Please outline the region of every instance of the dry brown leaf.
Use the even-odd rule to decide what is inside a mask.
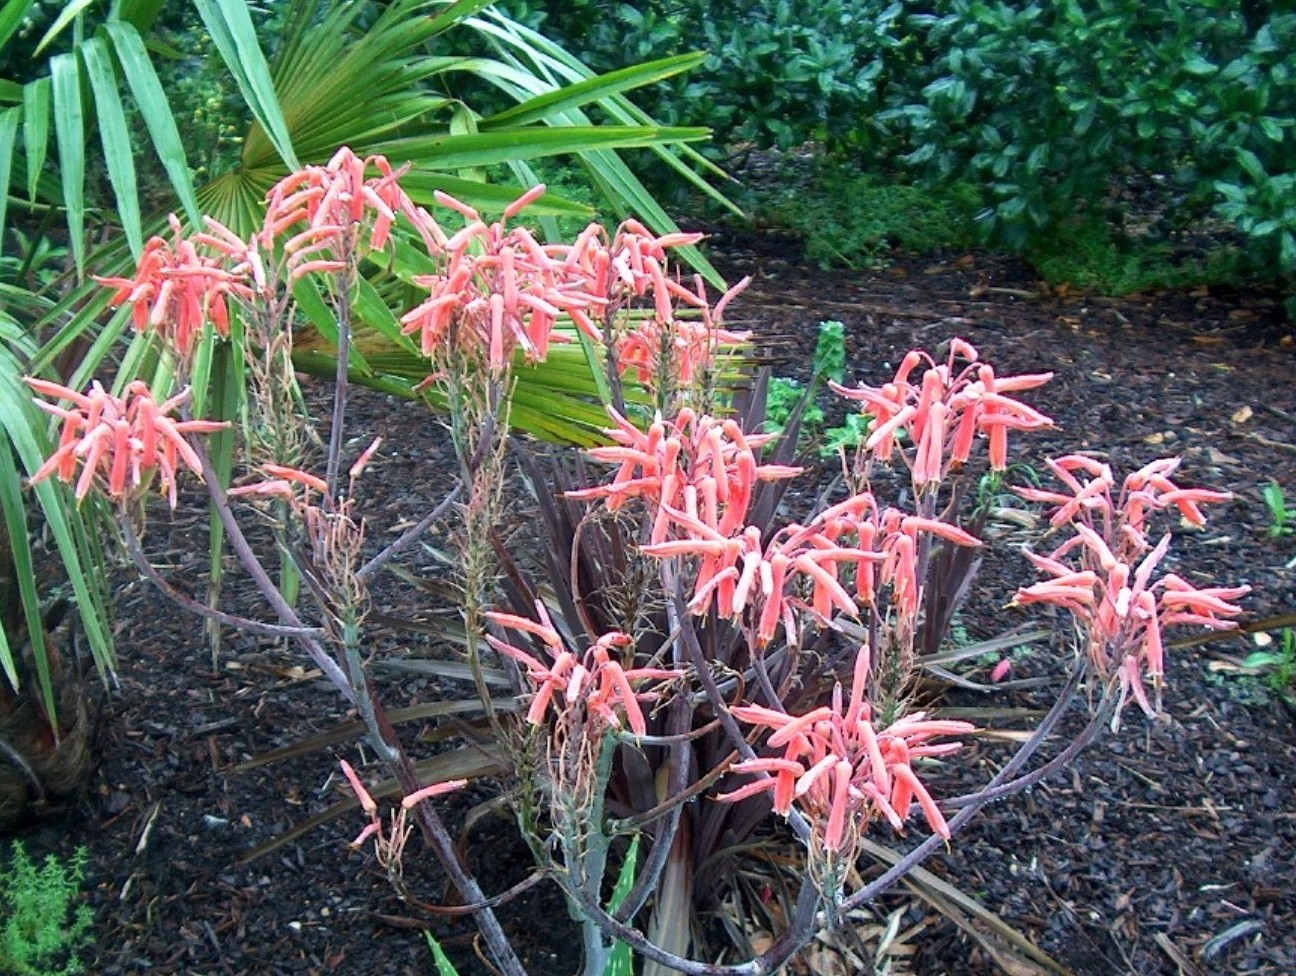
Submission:
[[[1239,424],[1247,422],[1253,415],[1253,411],[1250,406],[1244,405],[1231,415],[1231,419],[1234,423]]]

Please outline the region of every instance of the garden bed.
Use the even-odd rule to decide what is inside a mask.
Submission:
[[[97,917],[86,969],[102,974],[431,973],[431,956],[417,928],[430,918],[396,896],[369,856],[345,847],[362,823],[358,815],[327,825],[248,864],[247,852],[340,799],[336,757],[363,758],[357,743],[246,772],[238,764],[346,722],[338,694],[311,676],[305,656],[268,641],[229,633],[215,672],[199,626],[144,583],[123,576],[118,617],[119,681],[106,699],[100,739],[103,762],[85,804],[28,832],[32,852],[89,850],[87,889]],[[908,349],[962,335],[1005,373],[1055,371],[1055,381],[1033,400],[1058,422],[1058,431],[1020,437],[1034,458],[1077,448],[1105,452],[1122,472],[1164,455],[1184,455],[1183,482],[1234,491],[1235,502],[1214,507],[1206,529],[1183,539],[1174,553],[1180,575],[1252,585],[1247,620],[1296,611],[1296,538],[1272,539],[1260,489],[1273,478],[1296,497],[1296,349],[1277,305],[1260,296],[1173,293],[1116,301],[1050,293],[1016,265],[975,253],[894,262],[877,273],[823,272],[789,257],[791,248],[720,236],[715,243],[724,274],[756,276],[727,325],[753,330],[780,373],[804,379],[820,320],[844,322],[852,379],[881,383]],[[1079,976],[1296,972],[1296,722],[1259,680],[1234,670],[1254,643],[1231,637],[1172,653],[1164,719],[1150,724],[1131,712],[1121,735],[1100,740],[1070,771],[989,810],[927,866],[999,914]],[[450,467],[440,423],[416,406],[362,393],[356,432],[384,434],[387,446],[361,483],[375,538],[417,518],[444,496]],[[893,973],[993,973],[1001,945],[972,937],[912,899],[902,928],[929,923],[891,962]],[[501,913],[532,974],[577,972],[578,942],[554,889],[541,884]],[[530,855],[502,814],[479,811],[466,847],[487,891],[501,891],[527,875]],[[205,512],[153,513],[145,543],[169,579],[202,579]],[[1005,607],[1029,568],[1010,556],[985,568],[959,624],[972,639],[989,637],[1028,616]],[[439,917],[433,928],[466,973],[487,971],[473,959],[470,922]],[[443,880],[413,845],[405,875],[411,891],[436,904],[450,899]],[[446,693],[433,678],[402,676],[384,682],[391,707],[431,700]],[[395,584],[375,596],[384,613],[418,610],[418,590]],[[449,799],[446,810],[459,820],[494,793],[483,785]],[[966,753],[971,774],[989,776],[1003,755],[988,743]],[[374,650],[379,657],[401,657],[423,648],[393,641]],[[1064,670],[1027,657],[1016,664],[1024,675]],[[1041,702],[1017,692],[993,703],[1028,708]]]

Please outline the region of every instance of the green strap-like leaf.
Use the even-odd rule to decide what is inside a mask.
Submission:
[[[519,126],[543,120],[557,113],[619,94],[625,91],[655,83],[693,68],[702,63],[707,55],[703,52],[695,52],[665,58],[633,66],[590,78],[535,97],[480,122],[479,127],[484,132],[504,126]]]
[[[8,0],[0,10],[0,50],[24,22],[30,9],[36,0]]]
[[[238,85],[254,117],[268,135],[277,152],[290,169],[296,170],[300,167],[263,52],[258,42],[247,4],[239,0],[195,0],[196,5],[214,43]]]
[[[143,248],[140,210],[135,170],[127,123],[105,41],[97,36],[84,43],[79,50],[89,78],[96,105],[97,123],[100,133],[110,180],[117,200],[119,218],[133,256],[138,260]]]
[[[3,253],[3,230],[5,226],[5,218],[12,161],[15,148],[18,127],[21,110],[15,107],[0,113],[0,253]]]
[[[141,39],[134,27],[123,21],[112,21],[103,26],[112,43],[123,72],[148,130],[156,152],[192,225],[201,226],[202,213],[198,205],[179,133],[167,99]]]
[[[35,588],[35,575],[20,487],[21,479],[10,450],[6,447],[0,447],[0,502],[8,531],[12,561],[26,622],[27,636],[30,645],[43,704],[48,714],[55,714],[56,703],[51,682],[50,662],[41,615],[40,595]],[[6,648],[3,661],[6,673],[12,683],[17,686],[15,665]],[[4,403],[4,409],[9,410],[13,405]],[[29,413],[23,408],[20,415],[25,416]]]
[[[38,184],[43,171],[47,152],[51,103],[50,78],[44,77],[23,86],[23,97],[24,146],[27,169],[28,197],[32,202],[36,201]]]
[[[393,160],[409,161],[438,168],[456,169],[505,163],[511,160],[535,158],[549,155],[591,151],[597,148],[639,148],[661,143],[705,139],[708,130],[695,128],[655,128],[628,126],[531,126],[471,135],[446,135],[415,137],[387,141],[374,147],[374,151],[383,153]]]
[[[86,157],[84,123],[78,63],[74,54],[62,54],[50,59],[55,124],[63,195],[73,257],[79,272],[84,268],[85,246],[85,216],[84,181]]]
[[[39,55],[85,8],[91,4],[94,0],[70,0],[44,35],[34,51],[34,57]]]

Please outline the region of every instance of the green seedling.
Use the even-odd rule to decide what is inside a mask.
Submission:
[[[1296,630],[1288,628],[1283,631],[1282,639],[1276,650],[1266,650],[1253,652],[1243,662],[1244,667],[1261,671],[1265,682],[1271,691],[1281,696],[1288,696],[1296,686]]]
[[[833,456],[842,451],[852,451],[858,448],[866,441],[872,426],[868,417],[860,413],[852,413],[847,415],[843,426],[830,428],[824,431],[823,443],[820,449],[820,454],[825,457]]]
[[[824,420],[824,412],[813,398],[826,380],[842,383],[845,376],[846,351],[844,325],[840,321],[831,320],[820,323],[813,359],[814,371],[807,394],[807,386],[789,377],[775,377],[770,380],[767,396],[765,430],[770,433],[780,434],[797,406],[808,394],[811,398],[802,414],[802,428],[808,431],[817,430]]]
[[[1292,526],[1296,521],[1296,508],[1287,507],[1285,495],[1280,485],[1275,481],[1271,481],[1262,490],[1262,495],[1271,517],[1271,523],[1269,527],[1269,534],[1271,538],[1276,539],[1293,534],[1296,529]]]

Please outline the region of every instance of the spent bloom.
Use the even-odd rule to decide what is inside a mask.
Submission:
[[[465,779],[443,781],[420,789],[405,797],[397,809],[392,811],[389,823],[384,824],[376,801],[347,760],[339,760],[340,767],[350,787],[370,821],[349,845],[356,850],[372,837],[374,841],[374,850],[379,862],[391,875],[399,877],[402,869],[402,854],[414,826],[408,822],[409,811],[420,802],[461,789],[468,783]]]
[[[486,637],[492,648],[523,665],[535,692],[526,716],[528,722],[540,726],[551,708],[561,716],[584,715],[606,727],[621,728],[624,721],[636,736],[646,735],[646,721],[640,701],[656,698],[655,692],[638,691],[635,686],[645,681],[669,681],[682,677],[683,672],[677,669],[624,667],[615,654],[633,646],[632,638],[622,633],[614,632],[603,635],[582,654],[570,650],[556,630],[543,604],[536,602],[538,622],[512,614],[488,612],[487,619],[500,626],[531,635],[544,644],[550,663],[492,635]]]
[[[839,395],[864,403],[863,412],[873,418],[873,427],[864,447],[881,461],[891,461],[899,433],[903,431],[912,447],[912,456],[906,455],[915,485],[919,487],[941,481],[951,468],[967,463],[978,434],[988,439],[991,469],[1002,472],[1007,466],[1007,431],[1050,427],[1052,420],[1008,394],[1039,387],[1053,378],[1051,373],[999,377],[991,364],[981,361],[977,349],[963,339],[951,339],[947,361],[938,365],[929,354],[914,349],[905,355],[893,379],[880,387],[861,386],[853,389],[829,383]],[[910,378],[924,363],[926,367],[917,379]]]
[[[835,687],[831,703],[797,716],[755,705],[733,707],[732,712],[742,722],[772,730],[765,744],[768,755],[734,764],[732,772],[758,774],[759,778],[717,798],[731,803],[769,790],[775,811],[786,817],[794,804],[806,815],[827,852],[854,851],[857,838],[880,816],[901,831],[916,801],[931,830],[948,840],[951,833],[939,807],[913,768],[916,759],[947,755],[960,749],[959,742],[932,742],[936,739],[971,734],[976,729],[968,722],[930,719],[922,711],[901,717],[884,728],[877,727],[866,693],[871,658],[866,646],[857,655],[849,700],[844,702],[840,683]]]
[[[1169,479],[1180,459],[1159,459],[1127,476],[1118,492],[1110,466],[1083,455],[1069,455],[1046,462],[1068,491],[1015,488],[1025,499],[1053,504],[1052,525],[1072,531],[1065,541],[1046,556],[1028,551],[1024,555],[1050,578],[1017,591],[1015,604],[1048,603],[1069,610],[1086,631],[1090,661],[1100,676],[1119,681],[1120,693],[1112,728],[1119,726],[1120,713],[1131,696],[1149,716],[1157,714],[1164,675],[1164,627],[1188,623],[1213,629],[1230,629],[1242,608],[1231,602],[1249,592],[1249,587],[1196,587],[1174,573],[1154,576],[1170,545],[1171,535],[1166,533],[1153,545],[1147,536],[1149,514],[1173,507],[1192,525],[1204,524],[1200,504],[1230,499],[1229,493],[1179,487]],[[1143,683],[1145,673],[1152,681],[1156,699],[1150,701]]]
[[[364,520],[354,517],[356,481],[371,461],[382,443],[382,438],[376,438],[349,469],[349,488],[340,498],[335,498],[326,481],[313,473],[285,465],[266,463],[259,468],[268,477],[228,489],[230,497],[277,498],[287,502],[297,516],[311,555],[312,564],[342,604],[357,608],[367,603],[367,588],[357,572],[362,563],[366,530]]]
[[[42,396],[70,402],[71,407],[36,399],[36,405],[64,421],[57,448],[30,480],[34,484],[54,475],[74,487],[78,502],[97,484],[110,498],[121,499],[145,486],[155,471],[172,508],[176,506],[176,476],[183,467],[202,478],[202,462],[186,438],[189,434],[210,433],[228,427],[228,423],[177,419],[172,416],[189,398],[188,388],[159,404],[146,384],[138,380],[128,385],[121,397],[112,394],[95,381],[84,394],[53,382],[27,377],[27,384]]]

